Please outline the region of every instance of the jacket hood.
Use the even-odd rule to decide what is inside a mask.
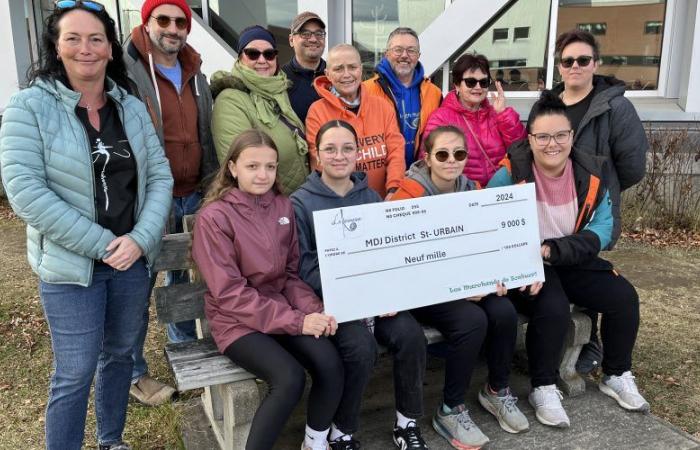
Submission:
[[[440,190],[436,187],[431,178],[428,166],[425,160],[421,159],[412,164],[406,174],[406,177],[412,179],[420,184],[425,190],[425,195],[436,195],[441,194]],[[455,192],[461,192],[476,189],[476,184],[472,181],[462,174],[455,180]]]
[[[191,76],[195,75],[200,69],[202,64],[201,55],[192,48],[189,44],[185,44],[178,54],[178,58],[183,70],[183,80],[187,79]],[[152,44],[143,24],[133,28],[130,38],[133,47],[138,53],[139,58],[144,64],[149,65],[149,57],[152,53]],[[135,56],[131,54],[132,58]]]
[[[306,181],[298,190],[306,191],[311,194],[317,196],[336,199],[342,198],[324,183],[321,178],[321,173],[318,171],[314,171],[308,175]],[[350,197],[362,191],[369,189],[367,178],[367,174],[362,172],[354,172],[349,176],[354,185],[349,192],[343,197]]]
[[[314,88],[322,99],[326,100],[335,108],[342,111],[349,109],[347,105],[338,97],[331,92],[332,84],[326,75],[315,78],[313,84]],[[359,91],[360,99],[360,109],[361,109],[367,94],[362,87],[362,83],[360,83]]]
[[[422,65],[419,61],[416,66],[413,74],[413,78],[409,86],[404,86],[397,78],[387,58],[384,56],[377,66],[375,70],[389,82],[392,88],[392,90],[397,91],[405,89],[410,89],[418,86],[423,82],[424,76],[424,70]]]
[[[596,103],[603,102],[608,103],[613,97],[625,95],[624,94],[626,87],[624,81],[618,79],[613,76],[594,75],[593,80],[593,85],[594,95],[593,102]],[[551,90],[558,95],[564,91],[564,83],[561,82]]]
[[[243,81],[229,71],[221,70],[212,73],[210,80],[210,90],[214,99],[225,89],[247,90]]]
[[[463,106],[460,101],[455,90],[451,90],[446,96],[441,106],[443,106],[461,115],[467,116],[475,121],[483,120],[490,114],[493,112],[493,107],[489,102],[487,97],[482,102],[479,109],[476,111],[471,111]]]

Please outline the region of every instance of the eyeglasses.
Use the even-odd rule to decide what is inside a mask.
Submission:
[[[292,34],[299,35],[302,39],[307,40],[311,39],[312,36],[316,37],[319,40],[323,40],[326,36],[326,32],[322,30],[319,30],[314,32],[306,30],[301,30],[303,31],[298,31]]]
[[[485,89],[489,87],[490,83],[490,79],[489,77],[478,79],[471,77],[467,77],[469,78],[463,78],[462,80],[468,89],[469,88],[474,88],[478,83],[481,88]]]
[[[464,149],[457,149],[451,153],[446,150],[442,149],[433,153],[435,158],[439,162],[445,162],[449,159],[450,153],[454,158],[458,162],[464,161],[467,157],[467,151]]]
[[[79,6],[83,6],[88,9],[98,12],[104,11],[104,6],[100,3],[94,1],[72,0],[57,0],[53,3],[57,9],[66,9],[73,8]]]
[[[262,54],[265,60],[270,61],[274,61],[278,54],[278,49],[267,49],[263,51],[258,50],[253,48],[246,48],[242,51],[250,60],[257,61]]]
[[[174,21],[177,29],[182,30],[186,29],[188,25],[188,20],[184,17],[171,17],[163,15],[156,16],[150,16],[155,19],[158,25],[162,28],[169,28],[171,21]]]
[[[557,144],[565,144],[569,142],[574,131],[572,129],[559,131],[554,134],[542,133],[529,133],[529,135],[534,137],[535,142],[540,146],[546,146],[550,144],[552,137]]]
[[[350,146],[345,146],[341,148],[330,147],[326,147],[319,150],[324,154],[329,157],[335,156],[340,153],[344,156],[348,156],[352,154],[357,152],[357,148]]]
[[[407,47],[396,46],[388,49],[394,56],[399,57],[405,52],[411,57],[415,57],[420,54],[420,50],[416,47]]]
[[[586,55],[584,56],[580,56],[575,58],[571,57],[563,58],[560,61],[561,66],[564,68],[570,68],[573,66],[574,62],[578,63],[579,67],[587,67],[594,58],[591,56]]]

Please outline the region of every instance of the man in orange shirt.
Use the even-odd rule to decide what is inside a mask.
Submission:
[[[407,168],[416,160],[420,146],[420,140],[431,113],[440,106],[442,95],[440,89],[436,86],[426,77],[422,66],[419,61],[420,53],[420,47],[417,33],[413,29],[406,27],[398,27],[389,34],[385,55],[376,67],[374,76],[363,82],[363,86],[370,94],[382,97],[391,102],[397,115],[398,125],[406,142],[405,153],[405,160]]]
[[[311,105],[307,116],[306,127],[312,168],[318,168],[318,155],[316,145],[316,136],[321,126],[331,120],[341,119],[351,124],[356,130],[358,137],[358,157],[355,170],[367,173],[369,186],[384,198],[392,193],[397,189],[406,169],[404,156],[405,150],[405,141],[398,127],[396,115],[393,107],[386,99],[368,94],[361,86],[362,67],[359,52],[349,44],[341,44],[334,47],[329,51],[326,72],[326,76],[318,77],[314,82],[314,86],[321,98]]]

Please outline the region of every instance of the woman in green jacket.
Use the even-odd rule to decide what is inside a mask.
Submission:
[[[279,151],[278,179],[282,193],[288,195],[302,185],[309,172],[308,151],[303,124],[292,109],[287,93],[289,81],[283,71],[279,70],[276,43],[271,33],[264,28],[256,25],[245,29],[240,36],[238,50],[239,56],[231,72],[218,71],[212,77],[211,90],[215,99],[212,121],[212,132],[219,161],[224,160],[234,139],[244,131],[253,128],[264,131],[273,139]]]

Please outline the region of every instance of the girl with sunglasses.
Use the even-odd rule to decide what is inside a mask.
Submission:
[[[360,448],[360,443],[352,436],[358,431],[362,396],[371,376],[376,359],[378,342],[388,348],[394,364],[396,419],[393,435],[394,441],[400,448],[414,450],[427,449],[417,423],[423,411],[423,378],[426,360],[425,338],[422,328],[408,311],[378,317],[341,323],[332,339],[338,349],[344,364],[345,374],[343,396],[334,418],[329,439],[331,450],[354,450]],[[317,250],[314,235],[313,211],[378,202],[382,201],[380,195],[369,187],[369,176],[363,172],[355,171],[358,154],[358,137],[354,127],[344,120],[332,120],[321,125],[315,138],[318,157],[318,170],[311,173],[304,184],[291,196],[298,227],[301,258],[300,275],[321,298],[322,290]]]
[[[215,100],[212,119],[212,132],[219,162],[224,161],[233,139],[244,131],[253,128],[264,131],[272,138],[279,150],[279,163],[278,174],[281,191],[285,195],[289,195],[303,183],[309,172],[308,148],[303,124],[292,108],[287,92],[289,81],[283,71],[279,70],[276,42],[272,34],[263,27],[256,25],[244,30],[240,35],[238,49],[238,59],[235,63],[231,72],[219,71],[212,75],[211,90]]]
[[[646,155],[649,145],[644,128],[631,102],[624,97],[625,83],[612,76],[596,75],[599,65],[599,46],[593,35],[588,32],[576,29],[562,34],[556,39],[555,52],[559,62],[557,67],[562,80],[553,90],[562,100],[566,106],[566,114],[571,122],[574,133],[574,145],[579,149],[607,160],[606,174],[614,222],[613,234],[608,249],[612,248],[621,233],[620,203],[622,191],[633,186],[643,178],[646,166]],[[588,373],[595,369],[602,358],[602,351],[597,336],[597,316],[592,314],[593,324],[590,343],[584,346],[576,368],[579,372]]]
[[[234,362],[267,382],[270,389],[254,415],[245,449],[266,450],[272,449],[290,415],[303,395],[307,369],[313,381],[307,408],[307,422],[302,450],[326,450],[328,431],[342,393],[343,367],[334,345],[326,337],[335,333],[337,326],[334,318],[323,314],[323,305],[312,289],[298,277],[299,253],[293,207],[289,199],[279,193],[275,182],[279,159],[276,144],[265,132],[250,129],[240,134],[234,141],[207,193],[197,217],[193,235],[192,256],[206,284],[205,311],[212,335],[220,351]]]
[[[498,285],[496,294],[492,294],[428,306],[412,310],[412,314],[422,323],[435,327],[444,335],[448,343],[443,401],[434,416],[433,425],[437,432],[451,442],[455,441],[466,448],[477,448],[489,441],[473,422],[465,408],[464,394],[467,389],[482,343],[486,343],[486,352],[489,371],[488,380],[477,396],[481,405],[497,418],[501,427],[507,432],[517,433],[529,430],[528,420],[516,406],[517,398],[512,395],[509,386],[509,376],[516,340],[518,319],[513,305],[505,297],[506,287]],[[481,185],[463,175],[463,170],[469,159],[464,136],[459,128],[449,125],[433,128],[424,141],[426,151],[423,158],[412,165],[392,199],[397,200],[479,189]],[[539,284],[532,289],[539,289]]]
[[[497,170],[498,163],[504,156],[507,148],[513,143],[526,137],[525,129],[520,122],[518,113],[512,108],[507,106],[504,92],[500,82],[494,81],[497,93],[491,96],[491,102],[487,97],[491,80],[488,59],[483,55],[467,53],[461,56],[456,62],[452,70],[453,91],[448,94],[440,107],[432,113],[428,120],[424,134],[424,138],[435,128],[442,125],[451,125],[461,129],[466,139],[468,157],[463,173],[470,179],[485,185]]]
[[[169,165],[144,104],[127,93],[127,75],[114,23],[101,4],[93,1],[59,0],[46,20],[41,45],[41,61],[30,77],[30,86],[13,96],[4,114],[0,137],[0,155],[2,178],[10,204],[27,226],[29,264],[38,275],[40,297],[50,332],[53,355],[53,366],[45,421],[47,449],[79,450],[83,443],[90,390],[94,380],[96,429],[99,450],[127,450],[131,448],[122,442],[133,362],[132,351],[140,332],[151,281],[150,266],[157,256],[165,223],[169,214],[173,182]]]
[[[633,286],[613,268],[612,264],[599,257],[599,252],[611,242],[614,230],[610,194],[604,174],[605,161],[573,146],[573,130],[564,104],[555,92],[543,91],[540,99],[532,107],[527,125],[529,138],[511,147],[502,167],[491,180],[489,187],[528,182],[535,182],[541,248],[546,280],[539,293],[530,292],[530,298],[514,298],[516,306],[531,317],[527,329],[526,344],[532,389],[529,399],[541,424],[557,427],[569,427],[569,419],[561,404],[562,394],[556,387],[557,370],[570,319],[570,302],[603,314],[602,333],[605,355],[602,362],[603,376],[599,385],[601,391],[616,400],[619,405],[630,411],[647,411],[650,407],[638,391],[631,371],[633,350],[639,326],[639,299]]]

